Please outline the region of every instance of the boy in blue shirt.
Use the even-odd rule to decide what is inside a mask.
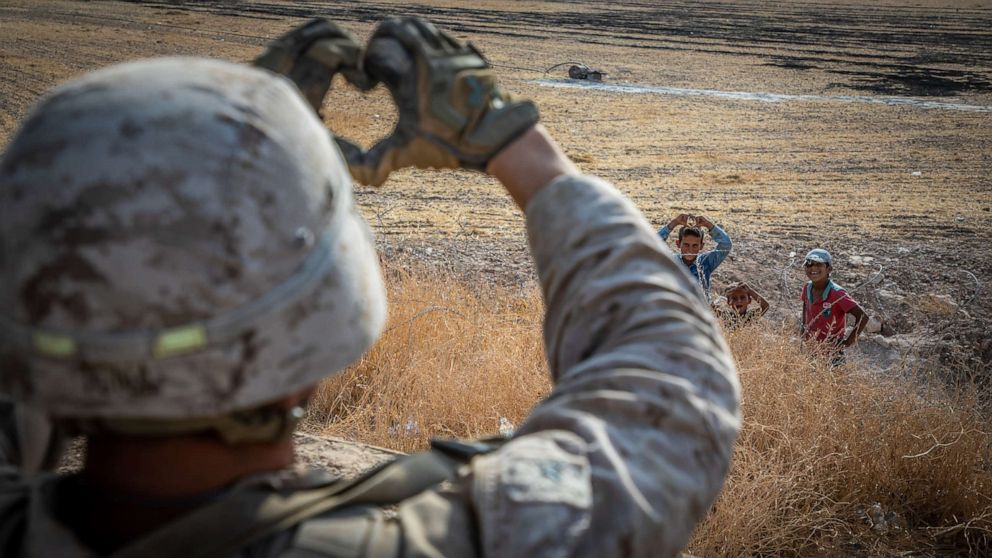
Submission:
[[[703,216],[695,216],[688,214],[680,214],[657,232],[663,240],[667,240],[671,232],[676,226],[680,226],[676,246],[680,261],[687,267],[690,274],[696,278],[708,300],[710,296],[710,278],[713,272],[727,256],[732,248],[732,241],[725,231]],[[715,249],[701,253],[704,243],[704,228],[708,230],[710,234],[717,244]]]

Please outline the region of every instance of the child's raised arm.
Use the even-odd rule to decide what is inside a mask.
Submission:
[[[686,226],[690,216],[688,214],[682,213],[673,218],[670,222],[663,226],[658,232],[659,235],[663,240],[667,240],[671,232],[679,225]]]
[[[766,299],[752,287],[747,283],[742,284],[746,290],[751,298],[758,302],[760,308],[758,316],[764,315],[767,311],[769,309],[770,305]]]

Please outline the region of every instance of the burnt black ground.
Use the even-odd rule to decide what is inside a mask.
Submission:
[[[634,2],[604,3],[593,0],[565,3],[568,7],[558,12],[516,12],[468,7],[438,7],[369,2],[363,4],[316,2],[301,5],[276,2],[246,2],[235,7],[221,0],[167,2],[132,0],[136,3],[173,10],[186,10],[232,16],[260,18],[305,17],[327,17],[338,21],[377,22],[386,14],[425,17],[454,32],[533,38],[547,37],[549,29],[569,33],[590,44],[631,46],[639,49],[681,51],[767,57],[767,64],[800,70],[819,69],[841,76],[836,87],[894,95],[949,96],[964,92],[992,92],[992,14],[985,10],[963,7],[872,7],[856,4],[813,5],[801,2]]]

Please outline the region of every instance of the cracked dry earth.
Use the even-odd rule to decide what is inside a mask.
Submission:
[[[313,2],[132,1],[128,2],[12,0],[0,5],[0,144],[5,144],[38,96],[57,83],[108,63],[150,56],[197,55],[247,62],[259,52],[264,42],[312,16],[330,16],[363,38],[386,15],[422,15],[480,47],[498,70],[506,88],[538,102],[544,123],[583,170],[614,182],[659,226],[679,212],[703,213],[734,237],[735,250],[714,277],[715,286],[745,279],[770,298],[773,320],[796,320],[803,253],[819,245],[834,253],[838,278],[883,324],[880,333],[867,335],[856,356],[882,368],[898,362],[931,359],[966,363],[987,372],[992,356],[992,247],[992,1],[979,1],[779,2],[736,0],[688,2],[515,2],[434,0],[414,5],[391,1]],[[534,281],[519,213],[491,178],[465,172],[403,171],[381,189],[357,188],[356,199],[376,232],[384,259],[394,266],[430,266],[517,285]],[[330,129],[368,145],[388,133],[395,115],[381,90],[364,97],[340,83],[325,102],[323,117]],[[568,66],[545,70],[562,62],[580,62],[605,71],[607,84],[643,87],[646,92],[561,86]]]

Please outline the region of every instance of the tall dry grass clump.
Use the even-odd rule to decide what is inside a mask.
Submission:
[[[761,324],[727,335],[739,368],[742,386],[744,426],[736,448],[730,478],[717,504],[695,533],[688,549],[697,556],[894,556],[908,550],[926,555],[992,556],[992,435],[980,408],[979,393],[963,387],[951,390],[920,374],[878,375],[853,364],[837,368],[803,354],[788,333]],[[390,276],[390,320],[382,340],[355,366],[323,384],[313,405],[310,426],[330,434],[406,451],[423,449],[432,436],[476,437],[498,432],[501,416],[518,426],[535,403],[550,390],[540,337],[542,306],[537,290],[515,290],[428,273],[398,273]]]
[[[551,390],[541,340],[542,301],[536,287],[521,290],[484,283],[469,283],[441,273],[425,272],[393,272],[388,275],[389,317],[384,335],[356,366],[322,383],[311,405],[309,424],[319,426],[325,433],[404,451],[423,449],[432,437],[480,437],[499,433],[502,417],[505,426],[519,425],[536,402]]]
[[[980,409],[980,394],[971,388],[921,384],[919,375],[883,376],[852,365],[833,368],[824,360],[805,356],[786,332],[757,327],[728,334],[728,340],[737,361],[742,385],[744,426],[736,448],[731,474],[716,506],[695,534],[690,550],[702,556],[767,556],[900,555],[904,551],[939,554],[986,556],[992,551],[992,432]]]

